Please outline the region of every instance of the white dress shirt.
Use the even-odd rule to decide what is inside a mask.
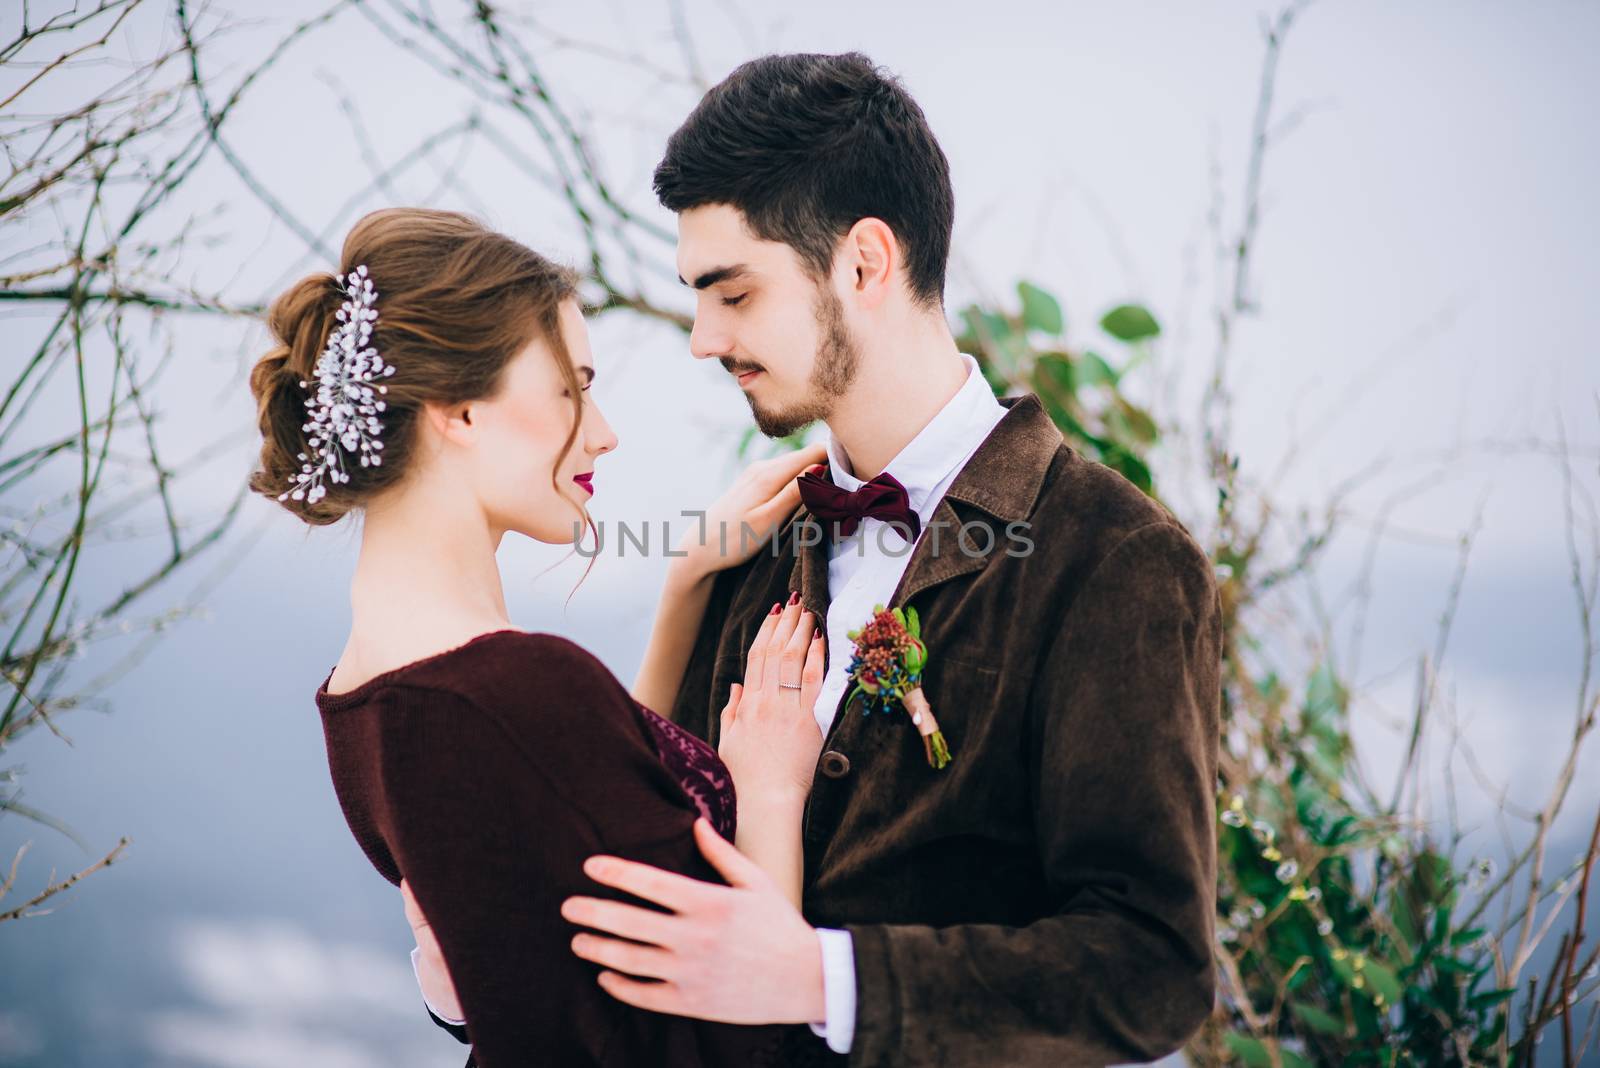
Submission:
[[[846,634],[868,620],[876,604],[887,606],[910,560],[913,548],[897,528],[873,517],[864,518],[853,533],[831,545],[828,575],[830,605],[825,622],[830,662],[813,712],[825,737],[847,686],[852,643]],[[967,376],[961,388],[884,468],[905,487],[910,507],[920,518],[923,536],[949,485],[1008,410],[997,399],[972,356],[962,353]],[[847,931],[820,927],[826,1021],[809,1025],[833,1051],[844,1054],[851,1048],[855,1020],[856,986],[852,939]],[[836,485],[850,492],[860,488],[865,481],[855,476],[838,442],[828,435],[829,476]],[[940,538],[953,536],[952,531],[940,531]]]

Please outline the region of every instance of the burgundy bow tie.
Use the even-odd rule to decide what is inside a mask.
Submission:
[[[920,519],[909,503],[907,491],[893,476],[884,472],[852,492],[837,486],[825,473],[806,472],[797,481],[803,503],[823,523],[835,524],[839,537],[848,537],[854,532],[863,518],[870,517],[889,523],[904,524],[900,533],[906,534],[905,527],[909,527],[909,540],[915,543],[920,532]]]

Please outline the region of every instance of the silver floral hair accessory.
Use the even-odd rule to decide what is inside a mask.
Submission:
[[[314,503],[326,494],[325,478],[334,482],[350,481],[341,449],[358,455],[362,467],[381,465],[382,423],[377,416],[387,405],[375,395],[386,393],[386,387],[372,382],[395,373],[367,343],[378,314],[374,306],[377,296],[365,265],[359,265],[339,287],[348,296],[335,316],[339,321],[316,365],[317,389],[304,401],[311,417],[302,427],[313,454],[299,453],[301,472],[290,477],[291,487],[276,499],[291,498]],[[299,386],[309,390],[310,384],[302,379]]]

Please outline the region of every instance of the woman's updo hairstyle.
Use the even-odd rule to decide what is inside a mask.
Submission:
[[[276,345],[256,363],[249,378],[263,440],[259,468],[249,478],[251,489],[277,501],[301,469],[300,453],[313,453],[302,428],[309,418],[302,380],[315,386],[316,363],[338,323],[336,316],[345,297],[338,282],[363,263],[375,289],[377,318],[369,343],[395,372],[383,380],[382,465],[364,466],[346,453],[347,481],[325,480],[326,494],[315,502],[286,496],[280,504],[311,525],[328,525],[406,477],[417,434],[416,423],[424,401],[447,405],[493,397],[500,389],[506,364],[538,336],[549,344],[574,401],[574,422],[556,467],[578,439],[583,393],[560,334],[559,305],[577,294],[577,274],[468,216],[457,212],[417,208],[389,208],[370,213],[357,222],[344,242],[338,273],[318,273],[301,279],[271,303],[267,323]]]

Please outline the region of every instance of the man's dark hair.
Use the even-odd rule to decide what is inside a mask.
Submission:
[[[911,295],[921,304],[941,307],[954,210],[947,160],[917,104],[893,76],[876,68],[867,56],[853,52],[839,55],[805,54],[771,55],[744,63],[708,92],[670,139],[654,174],[654,189],[661,203],[675,213],[710,204],[728,204],[740,210],[757,236],[791,245],[816,278],[827,274],[840,239],[862,217],[880,218],[892,229],[903,251]]]

